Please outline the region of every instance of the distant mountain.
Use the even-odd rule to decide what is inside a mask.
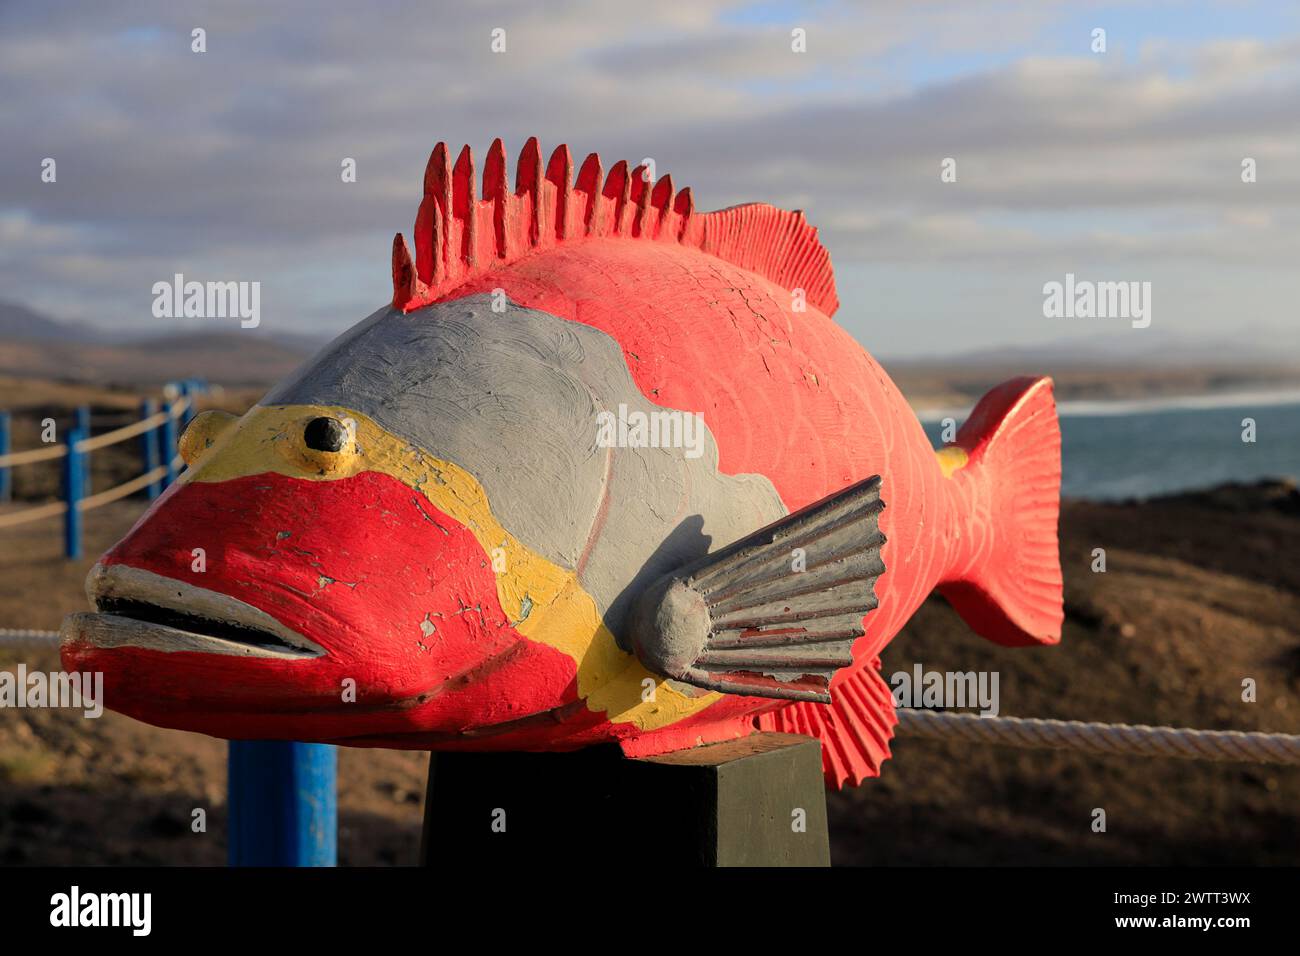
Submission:
[[[1271,367],[1300,367],[1300,336],[1294,348],[1279,348],[1277,332],[1237,330],[1231,338],[1218,339],[1182,335],[1160,329],[1146,329],[1124,334],[1067,338],[1020,346],[998,346],[945,355],[893,357],[882,356],[880,360],[888,367],[901,366],[935,368],[1018,367],[1039,370],[1094,368],[1147,370],[1161,368],[1266,366]]]
[[[104,385],[117,384],[137,388],[187,377],[199,377],[227,386],[267,386],[289,374],[309,354],[305,349],[288,347],[266,336],[225,332],[166,336],[140,340],[121,345],[28,339],[0,340],[0,373],[27,378],[36,377]]]
[[[319,335],[307,333],[268,333],[265,338],[287,349],[298,351],[306,355],[313,354],[335,338],[333,334]]]
[[[332,340],[334,336],[292,332],[273,332],[263,328],[243,329],[234,324],[217,327],[212,325],[181,328],[171,325],[161,331],[135,328],[128,331],[114,333],[106,342],[115,345],[149,346],[157,343],[188,344],[195,349],[226,341],[228,337],[233,337],[248,345],[266,343],[304,355],[311,355]]]
[[[195,375],[223,385],[268,385],[280,379],[328,341],[330,336],[295,333],[268,333],[263,330],[192,331],[159,333],[150,331],[110,332],[85,323],[56,320],[18,303],[0,302],[0,373],[25,378],[35,377],[100,384],[153,385]]]
[[[1157,328],[1131,334],[1075,338],[1023,346],[992,348],[926,358],[882,356],[882,363],[913,404],[928,407],[967,406],[996,382],[1018,374],[1052,374],[1056,379],[1059,399],[1130,399],[1155,396],[1186,395],[1290,386],[1300,382],[1300,350],[1277,346],[1275,337],[1243,330],[1222,341],[1184,337]],[[0,374],[141,387],[190,376],[204,377],[216,384],[266,387],[287,375],[333,336],[223,326],[221,331],[170,331],[163,334],[139,329],[111,334],[85,323],[55,320],[16,303],[0,303]]]
[[[102,342],[110,338],[104,331],[86,323],[57,320],[17,303],[0,301],[0,340]]]
[[[179,330],[173,325],[161,333],[154,329],[135,327],[126,330],[108,329],[90,323],[53,318],[19,303],[0,300],[0,340],[45,341],[77,342],[115,345],[166,338],[192,336],[199,338],[211,335],[210,331],[201,329]],[[332,339],[334,335],[294,332],[271,332],[261,328],[254,330],[240,330],[240,334],[261,340],[273,341],[288,348],[307,353],[314,352]]]

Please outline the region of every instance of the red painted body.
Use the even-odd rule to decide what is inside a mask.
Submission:
[[[641,393],[663,407],[701,411],[719,446],[720,470],[729,474],[762,474],[771,480],[789,510],[796,510],[871,474],[882,475],[885,572],[875,585],[880,607],[866,617],[866,634],[855,648],[856,670],[839,673],[831,689],[863,699],[837,728],[826,726],[831,714],[851,705],[783,704],[752,697],[725,697],[703,713],[657,733],[623,742],[629,754],[652,753],[744,732],[757,719],[764,728],[819,735],[827,746],[828,775],[855,782],[878,770],[894,720],[889,691],[878,675],[878,654],[936,586],[945,588],[980,633],[1005,644],[1048,643],[1060,636],[1060,576],[1055,544],[1060,445],[1049,380],[1025,380],[990,394],[982,413],[972,415],[958,442],[982,462],[990,441],[1014,408],[1021,414],[1014,450],[1003,443],[995,467],[968,466],[945,478],[919,421],[884,369],[846,332],[813,306],[796,313],[790,293],[758,275],[678,245],[607,241],[562,250],[486,272],[455,291],[448,299],[505,287],[514,301],[603,330],[618,340]],[[1024,598],[1009,619],[997,602],[1009,601],[1019,578],[1043,579],[1042,599]],[[976,570],[995,571],[973,585],[959,583]]]

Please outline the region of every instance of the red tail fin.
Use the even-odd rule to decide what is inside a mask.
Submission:
[[[967,461],[953,477],[957,483],[974,483],[975,499],[986,504],[985,533],[993,538],[981,546],[980,560],[972,561],[939,589],[974,631],[1004,646],[1058,643],[1063,619],[1062,579],[1057,534],[1061,469],[1059,428],[1051,378],[1025,378],[1008,381],[985,394],[961,429],[955,444],[967,453]]]

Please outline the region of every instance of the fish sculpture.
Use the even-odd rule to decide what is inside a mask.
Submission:
[[[1061,444],[1050,378],[1016,378],[988,392],[949,445],[935,452],[899,390],[869,354],[830,319],[838,305],[829,255],[802,214],[759,203],[697,213],[691,192],[621,161],[605,173],[595,153],[576,172],[564,145],[545,164],[533,138],[520,153],[512,190],[500,139],[487,152],[480,198],[473,154],[436,146],[428,163],[411,252],[400,233],[393,242],[393,300],[324,348],[240,418],[213,410],[198,414],[180,439],[186,470],[88,574],[92,611],[67,618],[61,651],[67,669],[103,671],[107,706],[153,724],[234,739],[288,739],[407,749],[562,751],[616,741],[628,756],[647,756],[776,729],[820,738],[827,784],[840,787],[879,773],[897,719],[878,655],[935,588],[980,635],[1004,645],[1052,644],[1061,636],[1062,588],[1057,539]]]

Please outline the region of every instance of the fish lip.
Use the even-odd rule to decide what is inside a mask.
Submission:
[[[231,596],[127,565],[96,563],[86,579],[86,593],[96,612],[70,615],[63,624],[62,643],[81,643],[98,648],[135,647],[172,653],[202,653],[281,660],[317,659],[326,655],[325,649],[265,612]],[[270,643],[263,644],[177,626],[115,612],[115,608],[122,604],[145,605],[160,611],[186,615],[190,620],[211,622],[214,629],[232,627],[266,635]]]

